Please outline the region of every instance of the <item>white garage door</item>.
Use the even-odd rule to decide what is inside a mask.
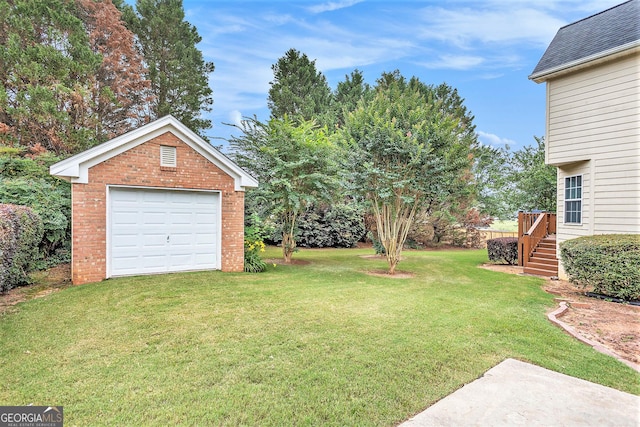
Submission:
[[[109,252],[110,276],[115,276],[212,269],[220,269],[220,231],[219,220],[220,202],[219,193],[175,190],[159,190],[124,188],[110,188],[109,216],[110,229]]]

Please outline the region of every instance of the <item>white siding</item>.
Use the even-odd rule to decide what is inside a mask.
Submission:
[[[558,166],[558,243],[570,239],[587,235],[617,233],[640,233],[640,54],[636,54],[564,75],[547,82],[547,163]],[[579,174],[583,175],[582,225],[564,225],[564,177]]]
[[[606,57],[606,52],[589,62],[584,62],[565,69],[556,68],[555,73],[542,76],[535,82],[546,81],[546,145],[545,162],[558,167],[557,244],[573,238],[590,235],[621,233],[640,233],[640,50],[635,46],[625,50],[609,51],[610,55]],[[564,195],[565,177],[582,175],[582,222],[578,224],[564,224]],[[573,42],[579,44],[582,40],[593,36],[587,32]],[[560,262],[559,277],[566,277]]]
[[[548,163],[558,165],[589,159],[637,156],[640,151],[640,55],[634,55],[548,81],[547,115],[548,119],[547,128]]]
[[[640,149],[635,156],[631,155],[614,158],[596,159],[595,164],[595,172],[596,179],[594,189],[595,213],[593,234],[626,233],[640,233]]]

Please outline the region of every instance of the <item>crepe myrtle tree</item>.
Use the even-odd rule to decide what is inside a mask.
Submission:
[[[385,249],[390,274],[394,274],[408,233],[417,213],[427,205],[446,198],[450,190],[450,183],[459,182],[459,178],[470,166],[468,156],[450,156],[451,148],[460,145],[459,120],[442,108],[440,104],[429,100],[414,79],[409,84],[398,72],[383,75],[378,81],[374,98],[370,101],[361,101],[355,110],[347,115],[341,135],[342,142],[350,154],[349,158],[352,177],[363,198],[367,200],[376,222],[378,237]]]
[[[250,196],[258,198],[269,214],[274,216],[277,222],[282,225],[282,250],[285,263],[290,263],[297,246],[295,237],[299,216],[312,204],[330,199],[337,186],[336,148],[329,138],[326,128],[317,126],[314,121],[298,120],[294,123],[286,114],[283,118],[272,118],[266,124],[254,119],[245,119],[239,127],[244,135],[230,139],[231,145],[235,152],[234,158],[239,165],[251,171],[260,180],[260,188],[251,191]]]

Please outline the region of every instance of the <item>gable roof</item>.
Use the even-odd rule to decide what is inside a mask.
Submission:
[[[165,133],[170,132],[229,175],[234,178],[236,191],[242,191],[245,187],[258,187],[258,182],[245,171],[224,155],[172,116],[168,115],[108,141],[54,164],[50,168],[50,174],[70,181],[74,183],[88,183],[88,172],[89,168],[103,162]]]
[[[539,82],[543,81],[551,74],[640,46],[640,0],[631,0],[601,12],[560,28],[530,76],[529,79]]]

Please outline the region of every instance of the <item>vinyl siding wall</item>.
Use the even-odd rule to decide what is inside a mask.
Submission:
[[[559,165],[598,158],[609,159],[640,155],[640,54],[630,56],[547,81],[547,139],[548,143],[547,162],[554,165]]]
[[[640,54],[630,56],[572,73],[547,81],[547,163],[558,166],[558,206],[557,243],[587,235],[622,233],[640,233]],[[564,193],[565,177],[582,175],[582,224],[564,224]],[[566,277],[560,262],[560,277]]]

